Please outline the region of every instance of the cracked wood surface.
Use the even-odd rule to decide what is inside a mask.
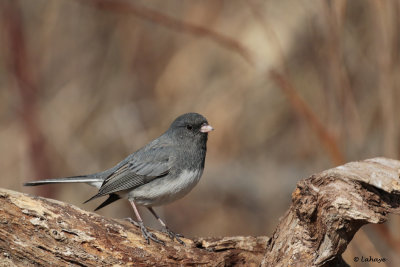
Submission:
[[[149,245],[145,242],[138,228],[127,221],[106,218],[91,212],[87,212],[72,205],[53,200],[32,196],[0,188],[0,265],[9,266],[15,265],[26,266],[38,265],[45,266],[130,266],[191,265],[221,266],[231,262],[235,264],[241,262],[245,265],[258,265],[262,259],[267,237],[236,237],[217,239],[204,239],[192,240],[184,238],[185,247],[176,242],[172,242],[166,235],[160,232],[155,233],[166,242],[166,246],[160,245],[153,242]]]
[[[268,244],[266,253],[262,262],[263,266],[348,266],[341,257],[347,246],[361,226],[370,223],[382,223],[386,221],[389,213],[400,214],[400,181],[399,177],[400,161],[382,158],[376,158],[358,162],[351,162],[341,166],[321,172],[298,182],[297,186],[292,195],[292,205],[281,220]]]
[[[341,257],[351,239],[361,226],[368,223],[384,223],[389,213],[400,213],[400,181],[399,177],[400,161],[382,158],[376,158],[358,162],[353,162],[315,174],[308,178],[299,181],[292,195],[292,205],[282,218],[270,239],[264,236],[258,237],[234,237],[185,239],[186,247],[172,241],[160,231],[155,233],[166,242],[166,246],[153,243],[147,246],[138,228],[126,221],[107,218],[58,201],[28,195],[0,188],[0,266],[145,266],[194,265],[217,266],[323,266],[348,266]]]

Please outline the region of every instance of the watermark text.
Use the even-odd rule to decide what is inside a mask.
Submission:
[[[389,261],[386,258],[382,257],[381,258],[379,257],[365,256],[367,257],[362,256],[360,257],[354,257],[354,262],[369,262],[367,263],[372,262],[379,263]]]

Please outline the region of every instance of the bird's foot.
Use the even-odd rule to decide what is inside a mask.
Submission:
[[[128,221],[138,227],[140,227],[139,223],[132,219],[133,218],[128,217],[126,218],[122,219]]]
[[[146,240],[149,245],[150,243],[150,239],[157,243],[164,245],[165,245],[165,242],[159,239],[144,226],[143,222],[139,222],[139,226],[141,230],[143,236]]]
[[[185,246],[184,240],[183,242],[180,238],[184,236],[180,234],[177,234],[172,231],[167,227],[164,227],[162,231],[163,232],[167,234],[171,239],[172,240],[176,239],[179,243]]]
[[[137,222],[135,221],[131,218],[126,218],[124,219],[130,222],[136,226],[139,227],[142,233],[142,235],[145,239],[148,244],[150,244],[150,239],[155,242],[160,244],[165,245],[165,242],[159,239],[144,226],[143,222]]]

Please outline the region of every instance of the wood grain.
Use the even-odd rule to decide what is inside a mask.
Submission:
[[[357,231],[365,224],[385,222],[389,213],[400,214],[400,181],[399,177],[400,161],[382,158],[376,158],[358,162],[353,162],[315,174],[308,178],[299,181],[292,195],[292,204],[281,219],[271,238],[265,236],[255,237],[221,237],[199,238],[194,240],[184,239],[186,246],[173,242],[163,233],[154,231],[158,237],[166,242],[165,246],[155,243],[147,244],[142,237],[139,228],[126,221],[106,218],[59,201],[38,197],[0,188],[0,266],[169,266],[174,265],[229,266],[348,266],[341,256]]]

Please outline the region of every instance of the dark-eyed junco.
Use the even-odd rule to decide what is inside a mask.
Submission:
[[[32,186],[55,183],[86,183],[99,188],[98,193],[84,203],[96,198],[108,195],[108,197],[96,210],[101,208],[121,198],[127,198],[133,207],[141,232],[148,243],[152,240],[159,243],[164,243],[145,227],[136,207],[136,204],[145,206],[155,216],[171,239],[175,239],[183,245],[180,235],[173,233],[154,211],[152,207],[166,204],[183,197],[197,184],[203,172],[205,160],[208,134],[213,129],[202,115],[195,113],[187,113],[176,118],[167,131],[159,137],[129,156],[112,168],[105,171],[93,174],[62,178],[49,179],[25,183],[26,186]]]

